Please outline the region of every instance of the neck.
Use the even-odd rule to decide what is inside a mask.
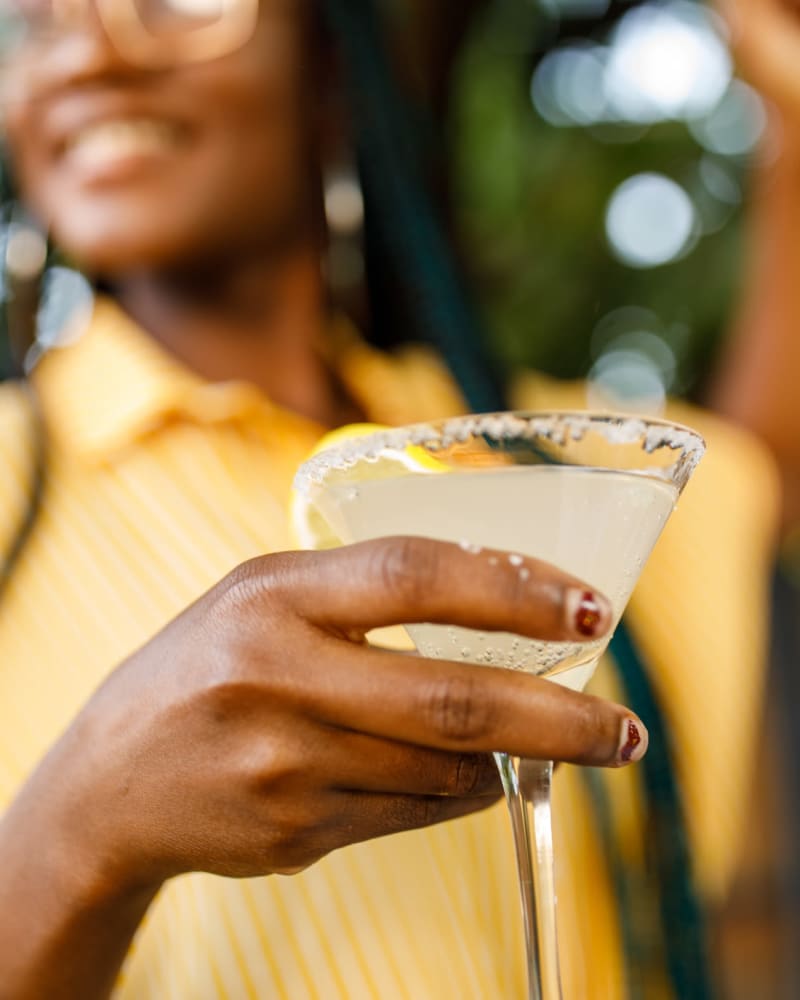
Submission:
[[[125,310],[144,329],[192,370],[212,381],[244,380],[258,386],[276,403],[329,427],[356,418],[356,408],[344,395],[337,380],[322,359],[318,348],[326,334],[328,319],[317,254],[302,249],[280,261],[255,261],[224,274],[218,267],[210,274],[139,273],[113,285],[113,293]]]

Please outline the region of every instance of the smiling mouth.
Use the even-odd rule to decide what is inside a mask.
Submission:
[[[181,130],[173,124],[158,119],[120,119],[108,120],[89,125],[75,133],[66,144],[64,155],[70,164],[95,171],[102,171],[130,161],[164,156],[174,151],[181,141]]]

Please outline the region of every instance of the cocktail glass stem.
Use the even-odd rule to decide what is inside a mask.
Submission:
[[[537,761],[513,758],[499,752],[495,756],[502,780],[512,825],[520,887],[526,948],[526,961],[528,977],[528,1000],[562,1000],[558,954],[550,796],[553,765],[551,761]]]

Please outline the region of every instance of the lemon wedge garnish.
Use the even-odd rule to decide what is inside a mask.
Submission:
[[[290,533],[294,544],[299,548],[320,550],[339,546],[341,541],[306,493],[293,487],[290,495],[289,508]],[[360,481],[392,478],[404,471],[433,473],[446,471],[447,466],[432,457],[428,451],[417,445],[410,444],[402,449],[384,449],[377,459],[365,463],[359,474]],[[307,457],[311,458],[319,453],[356,438],[363,437],[392,429],[386,426],[368,423],[357,423],[344,426],[325,434],[317,443]],[[333,482],[342,473],[332,468],[328,474]]]

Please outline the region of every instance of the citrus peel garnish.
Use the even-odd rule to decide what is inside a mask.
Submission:
[[[299,548],[320,550],[336,547],[342,543],[309,495],[293,486],[290,496],[289,507],[290,533],[294,544]],[[446,471],[446,466],[419,445],[409,444],[404,449],[386,448],[378,456],[359,467],[358,480],[363,481],[392,478],[407,472],[436,473]],[[389,426],[367,423],[358,423],[343,426],[324,435],[306,457],[310,458],[351,440],[390,430]],[[326,474],[326,480],[333,484],[340,480],[344,481],[352,476],[351,471],[332,468]]]

